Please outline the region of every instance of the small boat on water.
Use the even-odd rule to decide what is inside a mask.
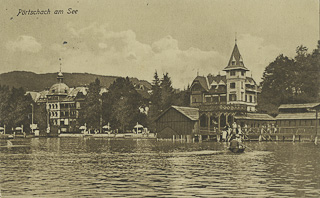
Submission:
[[[244,146],[246,145],[241,144],[241,139],[239,135],[236,135],[236,138],[231,141],[230,144],[229,148],[228,148],[231,152],[236,153],[243,153],[246,147]]]
[[[234,153],[243,153],[245,151],[245,147],[243,146],[236,148],[230,148],[229,146],[229,150]]]

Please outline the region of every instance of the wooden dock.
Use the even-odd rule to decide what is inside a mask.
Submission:
[[[253,133],[245,135],[245,141],[279,141],[286,142],[284,141],[299,142],[317,142],[317,135],[314,133],[274,133],[268,134],[266,133],[262,134],[256,133]],[[191,135],[173,135],[172,140],[175,141],[195,142],[210,141],[214,141],[218,142],[222,141],[222,134],[220,133],[195,133]]]

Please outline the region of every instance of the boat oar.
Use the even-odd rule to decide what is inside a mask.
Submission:
[[[245,145],[245,148],[247,148],[252,151],[253,151],[253,149]]]

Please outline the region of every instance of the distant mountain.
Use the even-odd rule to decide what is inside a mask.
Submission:
[[[24,71],[15,71],[11,72],[5,73],[0,74],[0,85],[7,85],[11,87],[17,87],[15,88],[23,87],[27,91],[41,91],[50,88],[53,84],[57,83],[57,73],[36,74],[36,73]],[[101,85],[108,88],[115,80],[120,77],[116,76],[107,76],[85,73],[63,73],[64,77],[64,83],[70,87],[74,87],[79,86],[88,85],[92,82],[97,78],[101,81]],[[137,85],[143,85],[147,89],[151,89],[151,84],[147,81],[143,80],[139,80],[136,78],[129,78],[133,83]]]

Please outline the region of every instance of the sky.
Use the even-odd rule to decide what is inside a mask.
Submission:
[[[226,67],[235,43],[235,37],[245,65],[249,70],[255,80],[260,83],[264,68],[279,55],[283,54],[294,58],[296,46],[304,45],[311,51],[316,48],[319,37],[319,0],[174,0],[61,0],[47,1],[1,0],[0,17],[0,73],[15,71],[30,71],[38,73],[58,72],[61,64],[62,72],[82,72],[105,75],[134,77],[151,82],[155,71],[161,76],[168,71],[174,87],[183,89],[194,80],[197,74],[205,76],[209,74],[225,74],[222,70]],[[19,10],[50,10],[50,14],[44,15],[18,15]],[[69,7],[73,10],[78,10],[76,14],[67,14]],[[63,10],[64,14],[54,14],[54,10]]]

